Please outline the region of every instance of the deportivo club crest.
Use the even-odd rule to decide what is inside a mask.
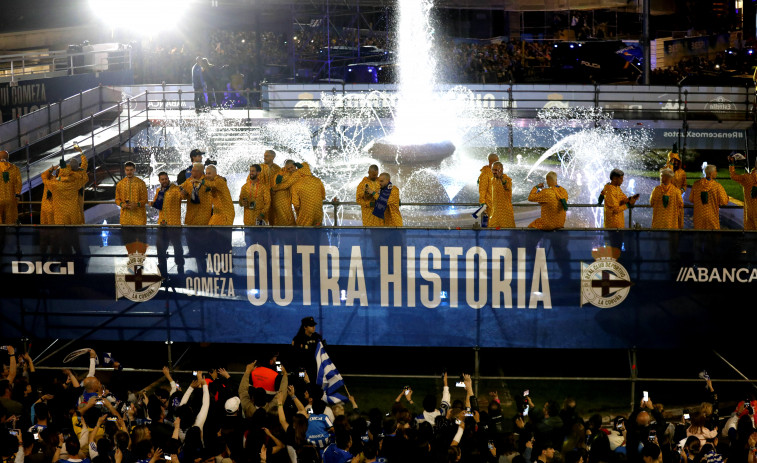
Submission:
[[[617,260],[621,253],[620,249],[604,246],[592,251],[595,262],[588,265],[581,262],[581,298],[580,305],[582,306],[588,303],[600,308],[611,308],[621,303],[627,297],[632,284],[628,272]]]
[[[162,278],[160,272],[155,264],[151,262],[146,262],[146,252],[148,245],[140,242],[134,242],[126,245],[129,256],[127,262],[116,268],[116,299],[123,297],[135,302],[144,302],[154,297],[160,289],[162,282]]]

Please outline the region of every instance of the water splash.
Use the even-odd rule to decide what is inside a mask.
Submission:
[[[559,183],[568,190],[572,203],[594,204],[609,178],[609,172],[616,167],[625,171],[642,169],[637,154],[647,149],[651,140],[650,132],[642,129],[628,130],[619,130],[614,128],[611,114],[603,112],[601,108],[549,108],[540,112],[536,124],[550,128],[556,143],[541,155],[528,172],[527,178],[551,157],[557,157],[561,178]],[[603,208],[577,209],[578,225],[601,227],[603,220]],[[633,191],[636,186],[636,179],[630,178],[627,186]]]

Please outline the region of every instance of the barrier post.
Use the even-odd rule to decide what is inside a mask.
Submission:
[[[630,384],[631,388],[630,395],[630,409],[634,411],[635,405],[635,388],[638,377],[637,360],[637,356],[636,349],[634,346],[629,352],[630,368],[631,372],[630,379]]]
[[[83,93],[81,90],[79,93],[79,97],[80,115],[79,120],[83,120],[84,119],[83,114]]]
[[[97,180],[96,173],[97,169],[96,160],[96,153],[94,131],[94,114],[90,117],[91,123],[91,140],[92,150],[93,170],[93,174],[94,194],[96,200],[97,198]]]
[[[29,200],[29,213],[30,219],[29,223],[33,225],[33,205],[31,204],[32,198],[32,189],[30,171],[30,148],[28,142],[25,147],[26,161],[27,185]]]
[[[179,106],[179,111],[180,117],[181,119],[182,103],[182,91],[181,86],[178,90]]]
[[[513,108],[514,102],[513,97],[512,84],[508,89],[508,144],[510,160],[511,163],[515,162],[514,147],[513,122],[513,117],[514,113]]]
[[[145,107],[146,118],[149,119],[149,99],[148,94],[149,96],[149,91],[147,90],[145,90],[145,101],[146,109]]]
[[[480,374],[480,348],[477,344],[474,348],[474,373],[473,384],[474,394],[478,395],[479,388]]]

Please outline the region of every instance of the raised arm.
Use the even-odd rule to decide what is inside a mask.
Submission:
[[[169,383],[171,388],[170,393],[170,395],[173,395],[178,389],[178,385],[174,381],[171,376],[169,368],[165,365],[162,370],[165,377]]]
[[[238,390],[238,394],[240,398],[240,403],[244,412],[245,416],[250,417],[255,412],[255,408],[249,395],[249,380],[251,372],[256,368],[256,361],[254,361],[247,365]]]
[[[17,373],[17,366],[16,361],[15,350],[13,346],[8,345],[6,347],[9,358],[9,374],[7,378],[10,386],[13,387],[14,383]]]
[[[207,416],[210,404],[210,396],[208,386],[203,377],[202,373],[198,372],[198,380],[202,382],[202,393],[203,391],[202,405],[200,411],[197,416],[194,425],[200,428],[201,434],[205,423]]]
[[[96,352],[92,349],[89,350],[90,357],[89,364],[89,368],[88,372],[87,377],[93,377],[95,376],[96,364],[96,357],[97,359]]]

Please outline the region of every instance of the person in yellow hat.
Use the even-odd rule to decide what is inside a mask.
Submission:
[[[730,178],[740,184],[743,188],[744,198],[743,221],[745,230],[757,230],[757,168],[753,168],[750,173],[748,170],[746,174],[735,174],[734,156],[728,156]]]
[[[554,172],[549,172],[546,177],[547,188],[544,188],[544,183],[540,183],[532,189],[528,197],[528,201],[541,203],[541,217],[530,223],[528,227],[544,230],[553,230],[564,227],[566,217],[568,194],[566,190],[557,184],[557,174]]]
[[[217,174],[217,167],[211,164],[206,166],[205,171],[205,183],[211,188],[212,206],[213,210],[212,215],[209,221],[209,225],[233,225],[235,214],[234,204],[225,178]]]
[[[368,170],[368,175],[362,179],[356,190],[356,202],[361,206],[362,222],[363,226],[372,227],[384,225],[382,220],[373,214],[375,206],[375,197],[368,192],[379,191],[381,187],[378,180],[379,174],[379,169],[377,165],[371,165]]]
[[[115,203],[121,208],[120,219],[120,225],[146,225],[146,206],[148,201],[146,185],[144,181],[135,176],[136,166],[133,162],[129,161],[124,164],[125,178],[119,181],[116,186]]]
[[[604,228],[625,228],[624,211],[633,206],[639,197],[639,194],[629,197],[620,189],[624,179],[624,172],[619,169],[613,169],[610,174],[610,183],[606,184],[602,193],[604,197]]]
[[[79,202],[79,190],[85,186],[88,180],[86,171],[79,169],[74,171],[74,167],[79,165],[75,157],[68,166],[62,159],[60,166],[53,166],[42,174],[43,184],[47,178],[47,185],[51,195],[53,215],[53,223],[57,225],[69,225],[80,224],[82,219],[81,208]]]
[[[246,183],[242,186],[239,197],[239,203],[244,209],[244,226],[255,226],[265,220],[266,214],[270,209],[271,196],[268,186],[260,177],[262,166],[258,164],[253,164],[250,168],[248,179]],[[288,203],[290,210],[292,203]]]
[[[650,196],[650,204],[653,209],[652,229],[679,229],[679,214],[683,207],[683,203],[680,191],[672,182],[674,175],[673,169],[668,168],[664,168],[660,170],[660,184],[654,188]]]
[[[489,180],[485,199],[485,203],[487,207],[486,212],[489,217],[487,228],[515,228],[514,213],[512,203],[512,179],[504,173],[502,163],[498,161],[492,164],[492,176]]]
[[[6,151],[0,151],[0,223],[8,225],[15,225],[18,220],[18,202],[22,187],[22,183],[20,171],[17,166],[9,162],[9,153]]]
[[[291,196],[296,215],[296,224],[299,226],[318,226],[322,225],[323,219],[323,201],[326,197],[325,188],[321,180],[312,174],[307,164],[296,165],[299,170],[303,170],[302,178],[296,181],[292,188]]]
[[[272,187],[270,211],[269,213],[271,225],[282,226],[291,226],[295,225],[295,219],[292,206],[291,193],[291,188],[296,182],[304,174],[304,170],[297,171],[295,161],[290,159],[285,161],[285,166],[279,170],[277,174],[274,178],[274,183]]]
[[[724,188],[716,181],[717,175],[717,167],[711,164],[706,166],[705,171],[706,177],[699,180],[693,184],[690,196],[694,211],[694,228],[704,230],[720,230],[719,215],[719,207],[728,204],[728,196]]]
[[[685,195],[687,184],[687,175],[682,166],[682,161],[674,146],[674,150],[668,153],[668,160],[665,168],[671,169],[674,175],[671,182],[680,192],[681,196]],[[682,206],[680,210],[676,228],[683,229],[683,223],[684,210]]]
[[[490,184],[490,180],[492,177],[492,165],[499,160],[497,153],[490,153],[488,156],[488,164],[484,166],[480,169],[480,174],[477,182],[479,190],[479,204],[483,206],[486,202],[486,197]],[[488,215],[485,211],[484,215]]]

